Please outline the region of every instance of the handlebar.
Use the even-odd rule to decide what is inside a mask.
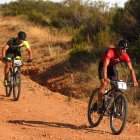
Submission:
[[[128,86],[129,87],[133,87],[134,86],[133,82],[129,82],[127,83],[121,80],[119,80],[121,81],[117,80],[113,81],[115,80],[110,80],[110,84],[115,86],[120,89],[126,90]]]
[[[15,59],[11,61],[14,63],[14,66],[23,66],[25,61],[26,64],[27,63],[33,62],[28,60],[30,59],[24,60],[19,59]]]
[[[118,80],[110,80],[110,84],[117,84],[118,82],[122,82],[127,84],[127,86],[133,86],[134,85],[133,82],[127,82],[127,83],[121,80],[120,81]]]

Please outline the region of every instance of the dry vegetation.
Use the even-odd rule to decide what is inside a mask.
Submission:
[[[70,49],[66,44],[70,42],[71,38],[71,37],[63,33],[59,33],[58,31],[53,31],[53,32],[46,28],[35,26],[35,25],[28,22],[26,22],[20,18],[11,17],[7,17],[5,18],[1,17],[0,20],[0,33],[1,45],[3,46],[6,42],[8,38],[15,36],[19,30],[23,30],[27,32],[28,36],[28,39],[33,51],[33,57],[34,61],[31,65],[30,63],[28,67],[23,67],[22,72],[23,70],[23,74],[27,75],[33,80],[43,86],[47,87],[51,90],[53,91],[57,91],[63,94],[68,96],[68,98],[74,97],[79,98],[84,98],[85,96],[89,96],[92,90],[99,85],[97,70],[97,62],[85,65],[83,68],[77,68],[73,69],[70,67],[68,59],[69,55]],[[139,109],[140,105],[139,102],[134,104],[130,99],[131,104],[129,104],[129,115],[128,120],[132,122],[136,123],[140,122],[140,113]],[[23,49],[23,55],[26,59],[26,53]],[[129,96],[128,94],[129,100],[133,94],[129,92]],[[121,73],[120,77],[124,77],[124,73],[122,72]],[[128,79],[127,75],[128,71],[125,72],[126,79]],[[121,71],[123,71],[120,67],[119,69]]]

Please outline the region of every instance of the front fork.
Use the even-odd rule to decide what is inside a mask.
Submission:
[[[15,84],[14,79],[15,81],[14,77],[16,76],[16,74],[18,67],[13,67],[11,68],[10,69],[10,85],[12,86]]]
[[[14,72],[13,74],[14,68],[12,68],[14,67],[10,68],[10,86],[13,86],[14,82],[14,77],[13,79],[14,76]]]

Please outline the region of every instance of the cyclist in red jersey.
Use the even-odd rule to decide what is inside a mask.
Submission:
[[[132,78],[134,83],[134,86],[138,86],[138,82],[137,82],[135,73],[131,63],[130,58],[126,51],[128,48],[128,41],[123,39],[121,40],[119,40],[115,48],[111,48],[106,51],[102,56],[100,60],[98,69],[99,77],[101,83],[101,87],[98,94],[98,101],[99,113],[102,113],[102,97],[108,84],[109,82],[110,84],[110,80],[118,80],[118,73],[116,69],[116,64],[117,64],[121,61],[122,63],[122,61],[126,62],[129,69],[131,73]]]

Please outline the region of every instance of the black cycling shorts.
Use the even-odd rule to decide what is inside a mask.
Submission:
[[[118,78],[118,72],[115,65],[113,66],[108,66],[107,69],[107,76],[108,78],[113,80],[117,80]],[[98,71],[99,79],[102,80],[100,79],[104,79],[103,72],[103,63],[101,61],[99,62]],[[113,78],[114,79],[112,79],[112,78]]]
[[[6,52],[6,58],[7,56],[8,60],[12,60],[12,59],[17,57],[21,57],[21,53],[20,50],[14,50],[8,49]]]

